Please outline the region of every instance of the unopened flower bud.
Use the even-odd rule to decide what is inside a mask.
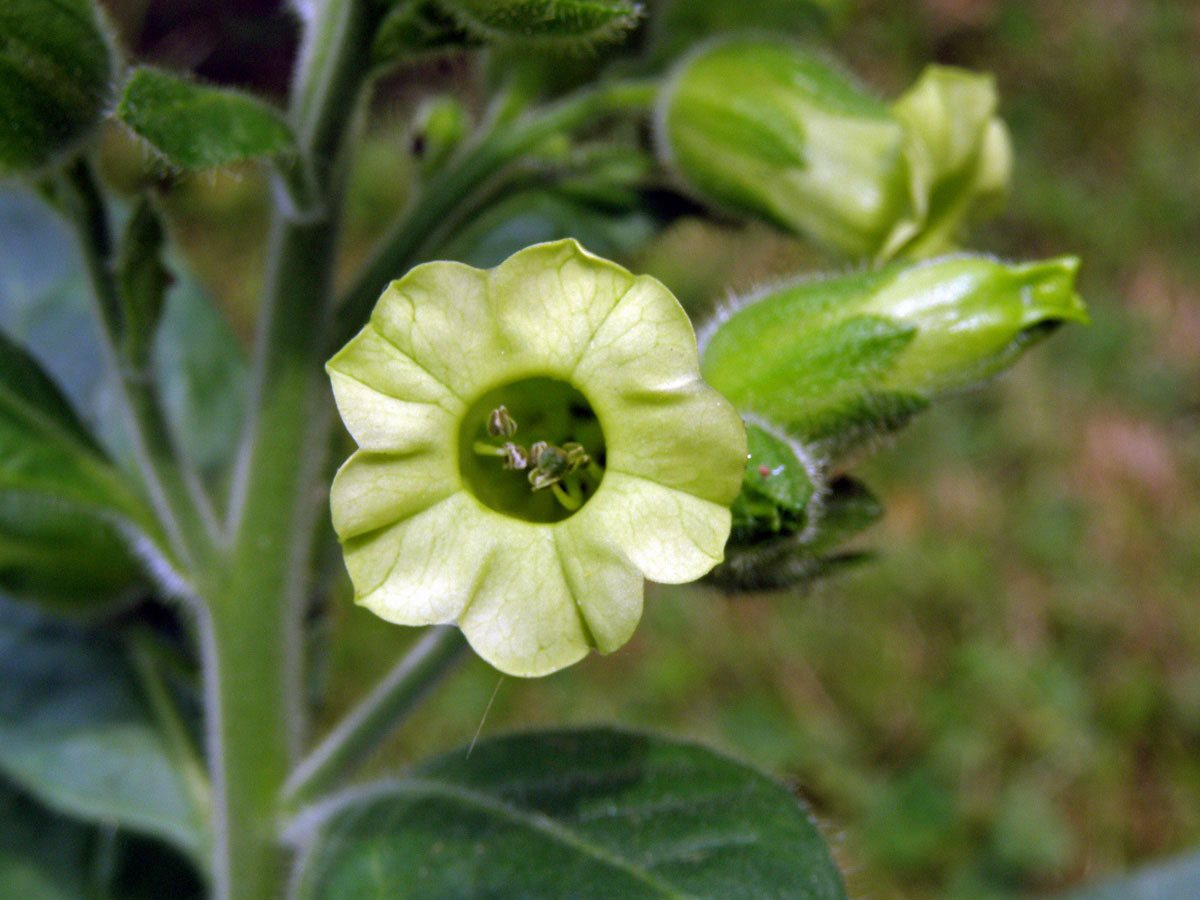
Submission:
[[[453,96],[445,95],[427,101],[420,107],[415,117],[415,129],[413,135],[413,152],[419,159],[422,170],[427,175],[438,169],[459,145],[467,133],[470,123],[468,114],[462,103]]]
[[[1025,349],[1065,321],[1087,322],[1084,307],[1073,286],[1079,261],[1072,256],[1026,264],[1006,264],[981,256],[954,256],[917,264],[893,264],[882,269],[823,280],[810,280],[754,296],[711,330],[702,352],[703,375],[744,413],[754,413],[802,440],[823,443],[835,451],[847,448],[867,436],[898,427],[937,394],[989,378],[1011,365]]]
[[[957,229],[982,206],[992,208],[1007,186],[1010,158],[1006,132],[995,115],[995,89],[989,77],[943,67],[931,67],[914,87],[891,107],[871,96],[829,61],[788,42],[745,38],[712,45],[684,60],[661,98],[658,119],[658,147],[686,184],[717,205],[768,219],[786,230],[809,237],[844,254],[882,259],[898,255],[931,255],[951,247]]]

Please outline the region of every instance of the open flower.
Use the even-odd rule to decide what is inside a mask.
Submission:
[[[544,675],[579,660],[592,647],[607,653],[626,643],[641,616],[643,577],[670,584],[695,580],[721,561],[746,458],[746,439],[740,418],[729,403],[701,380],[695,339],[687,316],[663,284],[587,253],[572,239],[528,247],[488,272],[448,261],[420,265],[385,290],[366,327],[327,364],[340,414],[359,448],[341,468],[332,486],[331,510],[358,601],[388,621],[411,625],[457,622],[478,654],[503,672],[526,676]]]

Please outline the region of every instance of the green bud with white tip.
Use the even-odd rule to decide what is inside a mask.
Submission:
[[[757,38],[742,38],[711,45],[681,62],[661,98],[657,117],[658,147],[684,184],[718,206],[759,217],[850,256],[884,259],[899,255],[928,256],[953,248],[958,231],[966,222],[994,209],[1007,187],[1011,158],[1005,126],[995,117],[996,94],[990,77],[942,67],[931,67],[908,93],[890,106],[870,95],[830,61],[788,42]]]

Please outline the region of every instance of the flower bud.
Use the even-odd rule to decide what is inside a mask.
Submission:
[[[419,158],[422,171],[428,175],[440,168],[461,143],[470,128],[468,113],[460,101],[452,96],[446,95],[431,99],[421,106],[415,117],[413,140],[414,154]]]
[[[908,93],[890,107],[871,96],[828,61],[787,42],[745,38],[712,45],[684,60],[660,100],[657,122],[659,148],[684,182],[707,199],[740,212],[763,217],[794,233],[806,235],[843,254],[884,259],[900,254],[929,256],[951,247],[957,229],[982,207],[993,207],[1007,185],[1011,157],[1004,127],[995,117],[996,95],[990,77],[942,67],[931,67]]]
[[[915,264],[893,264],[878,270],[781,287],[749,299],[710,331],[702,353],[702,371],[707,381],[728,397],[743,414],[755,414],[803,441],[819,443],[834,456],[876,433],[897,429],[936,394],[984,380],[1010,366],[1024,350],[1064,321],[1086,322],[1083,304],[1073,287],[1079,260],[1069,257],[1027,264],[1005,264],[980,256],[956,256]]]
[[[892,105],[893,114],[906,125],[904,156],[908,172],[911,207],[909,217],[897,224],[879,255],[889,257],[902,252],[911,258],[937,254],[953,247],[955,235],[968,220],[983,218],[999,209],[1007,195],[1012,165],[1012,152],[1007,129],[996,115],[997,97],[992,77],[943,66],[929,65],[915,85]]]

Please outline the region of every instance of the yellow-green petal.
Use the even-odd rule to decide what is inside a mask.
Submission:
[[[461,414],[464,405],[447,387],[381,335],[372,325],[368,325],[327,364],[338,410],[349,432],[361,449],[403,452],[440,443],[440,435],[453,430],[456,416]]]
[[[466,638],[478,655],[504,673],[526,677],[542,676],[574,663],[588,653],[592,643],[561,566],[557,555],[554,527],[507,520],[492,528],[497,543],[458,622]]]
[[[499,331],[497,349],[517,378],[531,374],[570,373],[596,331],[634,283],[634,276],[622,267],[586,252],[573,238],[533,246],[516,253],[491,272],[491,295]]]
[[[371,323],[383,337],[461,399],[468,402],[494,379],[501,360],[497,359],[496,327],[487,290],[488,273],[460,263],[436,262],[418,266],[385,290],[371,316]]]
[[[379,453],[360,451],[352,455],[336,474],[331,491],[331,510],[334,529],[342,541],[381,529],[418,514],[460,490],[455,468],[452,445],[443,441],[441,446],[405,454]]]
[[[696,342],[690,320],[669,291],[654,278],[641,276],[597,330],[573,374],[574,381],[585,388],[606,433],[608,470],[635,475],[728,507],[738,493],[746,461],[746,437],[741,419],[731,404],[701,380]]]
[[[586,507],[583,512],[554,526],[558,557],[566,582],[596,648],[602,653],[609,653],[623,646],[632,635],[641,617],[643,608],[643,578],[612,540],[590,524]]]
[[[731,514],[729,508],[640,477],[609,471],[601,489],[576,518],[583,516],[592,534],[607,537],[649,579],[662,583],[686,583],[704,575],[723,559],[724,547],[731,528]]]
[[[342,542],[346,562],[355,590],[356,601],[390,622],[407,625],[454,623],[473,595],[481,572],[496,543],[496,535],[485,528],[479,528],[480,512],[476,502],[461,490],[424,511],[393,526]]]

